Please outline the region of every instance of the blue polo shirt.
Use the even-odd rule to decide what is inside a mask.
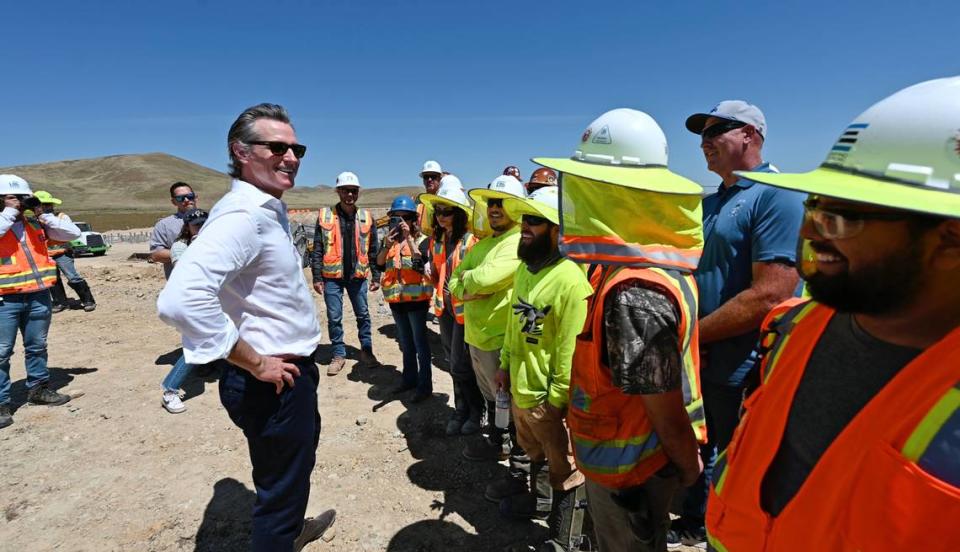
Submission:
[[[803,215],[804,194],[740,179],[730,187],[723,186],[703,200],[703,222],[705,241],[702,258],[694,275],[699,288],[699,317],[704,318],[752,284],[752,263],[778,261],[795,264],[797,242]],[[740,386],[755,362],[754,348],[760,335],[758,330],[743,335],[703,345],[708,354],[700,379],[711,383],[735,386]],[[776,169],[765,163],[752,170],[776,173]]]

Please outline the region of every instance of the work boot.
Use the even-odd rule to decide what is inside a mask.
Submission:
[[[70,286],[78,295],[84,311],[90,312],[96,309],[96,303],[88,284],[84,279],[77,282],[67,282]]]
[[[553,490],[549,483],[549,473],[544,462],[530,462],[530,475],[531,487],[528,491],[521,494],[515,494],[502,499],[499,504],[499,511],[502,516],[513,519],[546,519],[551,510],[552,504]]]
[[[525,477],[520,476],[508,472],[503,478],[494,481],[487,485],[484,493],[484,497],[491,502],[499,503],[504,499],[513,496],[523,494],[529,492],[529,486]]]
[[[361,350],[359,360],[360,364],[365,367],[369,368],[378,367],[382,365],[375,356],[372,351],[365,350]]]
[[[587,506],[585,488],[581,486],[565,491],[554,491],[550,513],[547,519],[548,533],[549,538],[541,549],[560,552],[566,552],[580,550],[580,546],[584,539],[584,524],[587,513]]]
[[[481,438],[469,441],[462,451],[462,455],[466,460],[481,462],[490,461],[497,462],[504,459],[508,456],[505,452],[502,444],[497,444],[489,438],[481,437]]]
[[[300,534],[293,543],[293,552],[300,552],[307,544],[320,538],[331,528],[335,521],[336,517],[336,511],[331,509],[324,512],[318,516],[305,519],[303,527]]]
[[[61,312],[67,308],[68,302],[63,285],[62,280],[58,277],[54,285],[49,288],[52,305],[52,312],[55,313]]]
[[[8,404],[3,404],[5,405],[0,405],[0,428],[4,428],[13,424],[13,419],[11,410]]]
[[[43,383],[29,390],[28,395],[28,402],[39,405],[58,406],[68,402],[72,399],[69,395],[61,394],[49,389],[47,384]]]
[[[328,367],[327,372],[327,376],[335,376],[341,372],[344,367],[345,363],[345,358],[340,356],[336,356]]]

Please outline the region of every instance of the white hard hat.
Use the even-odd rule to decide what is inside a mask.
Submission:
[[[440,186],[441,190],[444,186],[452,187],[456,187],[462,190],[464,189],[463,185],[459,178],[451,174],[449,174],[442,177],[440,181]]]
[[[874,104],[846,127],[829,152],[826,160],[819,168],[807,173],[762,175],[754,172],[736,173],[750,180],[799,191],[895,208],[951,217],[960,217],[960,76],[923,82],[904,89]]]
[[[424,162],[422,170],[419,174],[421,177],[426,173],[431,173],[442,174],[442,169],[440,164],[437,161],[429,160]]]
[[[345,187],[349,186],[354,187],[360,187],[359,179],[355,173],[347,171],[338,174],[336,182],[336,187]]]
[[[27,181],[18,176],[10,174],[2,174],[0,177],[0,195],[34,195]]]
[[[608,183],[640,189],[667,193],[702,194],[702,188],[693,182],[667,170],[668,153],[665,135],[654,119],[644,112],[626,108],[620,108],[606,112],[591,123],[581,136],[580,144],[571,158],[535,158],[534,162],[558,171]]]
[[[545,218],[555,224],[559,224],[559,209],[560,199],[558,187],[554,186],[546,186],[535,190],[528,198],[504,199],[504,208],[511,219],[519,221],[523,215],[532,215]]]
[[[441,180],[441,184],[436,194],[423,193],[418,196],[420,202],[428,205],[439,204],[444,204],[462,208],[467,213],[469,217],[472,217],[472,207],[459,179],[452,175],[447,175]]]
[[[469,192],[470,197],[476,202],[484,202],[488,199],[493,198],[505,199],[511,197],[517,197],[524,198],[526,196],[523,184],[516,178],[510,175],[503,175],[497,177],[490,183],[486,189],[474,189]]]

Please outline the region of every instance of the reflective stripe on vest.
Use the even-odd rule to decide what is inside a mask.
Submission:
[[[780,446],[795,397],[811,357],[835,312],[814,302],[794,308],[780,319],[788,323],[765,360],[765,381],[743,405],[746,411],[729,445],[716,463],[707,512],[708,543],[718,550],[936,550],[960,538],[960,443],[960,328],[955,329],[908,363],[855,415],[829,445],[783,511],[773,518],[761,509],[761,488]]]
[[[19,293],[29,293],[46,289],[54,285],[57,275],[56,264],[49,256],[46,244],[46,237],[39,223],[32,219],[28,219],[23,225],[23,240],[18,240],[12,228],[0,238],[0,295]]]
[[[385,301],[389,303],[395,303],[425,301],[429,300],[433,292],[432,284],[424,274],[413,269],[413,262],[412,253],[405,243],[392,245],[387,255],[390,262],[382,277],[382,289]],[[426,237],[421,237],[419,242],[423,241]]]
[[[570,382],[571,396],[568,419],[576,463],[586,477],[608,488],[624,488],[640,484],[668,461],[649,420],[641,396],[627,395],[613,384],[611,370],[601,362],[606,345],[603,341],[603,306],[607,293],[622,282],[635,279],[645,281],[667,290],[674,303],[678,305],[680,317],[678,328],[683,366],[682,387],[685,405],[698,438],[705,443],[706,435],[699,382],[699,349],[697,321],[697,294],[692,275],[662,269],[607,268],[594,274],[591,283],[596,291],[592,297],[584,331],[577,339]]]
[[[447,268],[445,242],[431,238],[432,264],[437,277],[433,295],[433,310],[436,317],[442,316],[444,309],[443,289],[449,276],[446,272]],[[460,240],[457,247],[453,253],[451,272],[456,269],[467,252],[478,240],[468,231]],[[452,309],[457,323],[464,324],[464,312],[463,303],[451,294]]]
[[[317,231],[321,231],[324,248],[321,273],[324,279],[343,279],[343,245],[338,216],[334,209],[324,207],[319,211]],[[354,249],[356,261],[352,277],[362,279],[367,277],[369,262],[367,249],[362,246],[367,244],[373,225],[370,213],[366,209],[357,211],[357,216],[354,228]]]

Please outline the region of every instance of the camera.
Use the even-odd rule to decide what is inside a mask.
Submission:
[[[397,216],[392,216],[389,218],[388,229],[388,233],[397,235],[399,237],[400,233],[399,226],[402,222],[402,218]]]
[[[35,211],[41,206],[41,201],[36,197],[31,195],[31,196],[22,197],[21,202],[22,210],[31,210]]]

